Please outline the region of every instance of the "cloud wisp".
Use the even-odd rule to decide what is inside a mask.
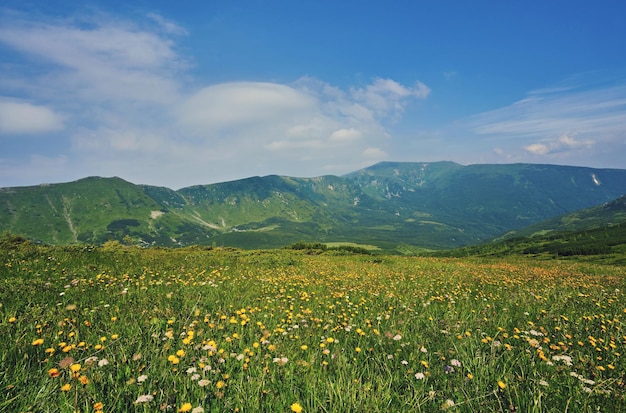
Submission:
[[[579,78],[576,83],[530,92],[526,98],[508,106],[474,116],[464,121],[464,126],[475,134],[478,138],[488,142],[498,140],[498,145],[507,147],[508,151],[517,153],[518,158],[556,160],[579,160],[583,154],[591,158],[593,155],[613,151],[623,152],[626,139],[626,82],[615,82],[601,85],[593,84],[587,79]]]

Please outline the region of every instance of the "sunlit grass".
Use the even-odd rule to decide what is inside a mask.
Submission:
[[[487,261],[346,255],[309,255],[302,251],[139,250],[61,249],[27,247],[0,252],[3,275],[0,286],[0,387],[0,411],[74,412],[165,411],[304,411],[482,411],[621,411],[626,403],[624,358],[626,309],[624,268],[559,262]]]

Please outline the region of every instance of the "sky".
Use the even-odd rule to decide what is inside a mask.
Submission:
[[[461,164],[525,162],[626,169],[626,2],[621,0],[577,1],[504,1],[398,0],[391,2],[364,0],[297,0],[117,1],[5,0],[0,4],[0,188],[72,181],[89,176],[117,176],[134,183],[178,188],[273,174],[300,177],[344,174],[384,161],[420,162],[453,161]]]

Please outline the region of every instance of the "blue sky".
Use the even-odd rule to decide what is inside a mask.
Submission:
[[[87,176],[118,176],[132,182],[178,188],[270,174],[309,177],[330,174],[341,175],[381,161],[454,161],[461,164],[530,162],[626,169],[626,2],[620,1],[402,1],[207,1],[199,2],[147,1],[48,1],[6,0],[0,6],[0,187],[71,181]]]

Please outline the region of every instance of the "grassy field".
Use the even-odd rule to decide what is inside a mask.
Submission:
[[[5,412],[257,412],[430,412],[443,410],[465,412],[626,412],[626,297],[626,267],[555,261],[448,259],[340,254],[336,252],[311,255],[304,251],[234,251],[193,248],[176,250],[79,247],[59,248],[13,245],[0,248],[0,411]]]

